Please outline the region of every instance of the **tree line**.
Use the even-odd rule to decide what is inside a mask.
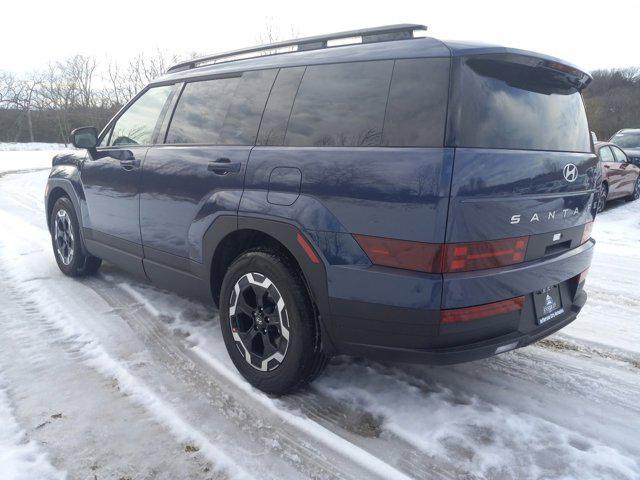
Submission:
[[[120,107],[151,81],[165,72],[179,58],[159,51],[152,54],[140,54],[125,63],[109,61],[100,62],[94,57],[79,54],[50,64],[46,69],[19,75],[9,71],[0,71],[0,142],[67,142],[69,132],[78,126],[93,125],[101,129]]]
[[[21,75],[8,71],[0,71],[0,142],[67,142],[69,131],[78,126],[93,125],[101,129],[120,107],[152,80],[164,73],[171,65],[179,60],[177,56],[158,51],[153,54],[140,54],[125,63],[106,61],[100,62],[93,56],[77,55],[49,64],[47,68]],[[620,128],[640,128],[640,66],[631,68],[599,70],[592,72],[593,81],[583,94],[590,127],[600,139],[607,139]],[[273,34],[269,31],[266,40],[271,41]]]
[[[620,69],[597,70],[592,73],[593,81],[584,92],[584,98],[590,127],[600,140],[607,140],[617,131],[623,128],[640,128],[640,66]]]

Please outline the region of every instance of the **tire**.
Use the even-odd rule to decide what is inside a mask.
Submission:
[[[627,201],[634,201],[640,198],[640,176],[639,176],[636,181],[635,185],[634,190],[631,195],[626,198]]]
[[[241,255],[229,266],[222,283],[220,299],[220,321],[222,333],[228,353],[237,369],[251,385],[269,394],[280,395],[296,390],[311,381],[320,374],[326,365],[328,358],[322,351],[317,316],[303,282],[297,270],[287,257],[271,250],[255,249]]]
[[[606,206],[607,199],[608,195],[608,187],[607,185],[603,183],[600,188],[600,189],[598,197],[598,204],[597,213],[599,213],[603,212]]]
[[[83,254],[78,219],[72,203],[68,197],[61,197],[55,202],[50,219],[50,230],[54,255],[59,268],[66,276],[76,277],[95,274],[100,267],[102,262],[101,258]]]

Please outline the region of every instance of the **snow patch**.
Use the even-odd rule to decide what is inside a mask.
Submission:
[[[219,447],[211,442],[192,425],[182,419],[174,409],[134,376],[121,364],[112,358],[87,329],[82,326],[77,319],[73,318],[59,306],[58,299],[50,295],[46,290],[41,290],[33,299],[50,322],[65,335],[67,339],[78,345],[78,351],[85,362],[105,377],[116,379],[122,391],[128,395],[137,403],[151,413],[158,422],[167,427],[178,441],[195,443],[204,455],[213,462],[216,467],[226,471],[233,479],[254,478],[238,465],[236,461]],[[29,272],[25,272],[15,258],[7,254],[20,252],[24,245],[11,245],[13,238],[2,240],[3,247],[0,251],[0,257],[12,280],[20,284],[30,279]],[[7,228],[30,232],[34,242],[44,246],[49,244],[48,235],[43,231],[4,211],[0,211],[0,222]],[[18,478],[23,479],[40,478],[36,476]],[[6,478],[0,475],[1,480]]]
[[[48,460],[48,456],[35,441],[29,440],[26,434],[20,427],[14,417],[8,395],[0,377],[0,478],[4,480],[56,480],[66,478],[66,474],[55,469]]]
[[[39,142],[27,143],[21,143],[10,142],[6,143],[0,143],[0,151],[30,151],[53,150],[61,150],[71,148],[64,144],[54,143],[43,143]]]

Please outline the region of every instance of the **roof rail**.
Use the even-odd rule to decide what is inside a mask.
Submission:
[[[361,43],[372,43],[395,40],[410,39],[414,37],[414,31],[427,31],[427,26],[416,24],[397,24],[392,25],[356,30],[296,39],[278,42],[211,55],[197,58],[174,65],[168,69],[167,73],[192,69],[207,64],[218,63],[222,61],[231,61],[255,57],[267,54],[285,53],[277,50],[289,49],[286,53],[294,51],[303,51],[328,48],[328,41],[344,39],[354,37],[361,37]]]

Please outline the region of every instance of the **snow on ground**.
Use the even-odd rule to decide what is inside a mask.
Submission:
[[[0,477],[4,480],[30,480],[34,479],[51,480],[64,478],[64,474],[55,469],[49,462],[47,456],[35,441],[26,439],[25,432],[21,430],[13,415],[7,392],[3,384],[3,380],[0,376]]]
[[[7,143],[0,143],[0,151],[31,151],[29,152],[46,150],[48,151],[55,150],[60,150],[68,148],[68,146],[64,144],[54,143],[43,143],[39,142],[27,143],[22,143],[11,142]]]
[[[213,308],[158,289],[106,264],[95,278],[75,280],[61,276],[54,261],[42,211],[42,198],[47,172],[12,174],[0,178],[0,219],[7,234],[0,236],[0,380],[10,396],[0,397],[0,427],[8,421],[24,432],[23,440],[71,478],[246,478],[487,478],[640,479],[640,203],[615,202],[597,220],[593,235],[599,241],[586,286],[590,299],[576,322],[541,343],[489,359],[448,367],[382,364],[343,357],[335,359],[324,374],[310,389],[276,400],[249,387],[233,368],[220,337],[218,318]],[[14,165],[13,152],[0,152],[0,164]],[[9,450],[0,438],[0,479],[2,475],[2,454]],[[11,400],[9,414],[2,407],[4,398]]]
[[[44,144],[0,143],[0,176],[10,172],[18,172],[28,170],[43,169],[51,167],[53,156],[64,151],[67,148],[62,144]],[[28,149],[34,146],[33,152]]]

